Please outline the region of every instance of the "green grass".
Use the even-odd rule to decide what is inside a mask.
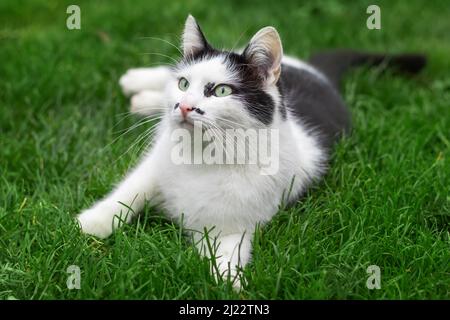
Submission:
[[[4,1],[0,2],[0,298],[35,299],[210,299],[222,298],[263,299],[401,299],[450,298],[450,217],[450,60],[450,8],[447,1],[377,1],[382,11],[382,30],[370,31],[365,26],[369,1],[348,4],[344,1],[275,1],[271,4],[246,1],[223,1],[206,5],[204,1],[109,1],[75,1],[82,9],[82,30],[69,32],[65,27],[66,6],[74,1]],[[170,59],[144,52],[155,52],[175,57],[177,50],[161,41],[140,38],[145,36],[158,37],[177,43],[188,11],[196,16],[210,41],[217,46],[232,47],[240,37],[239,46],[263,25],[275,25],[279,30],[287,53],[305,57],[323,48],[344,47],[393,52],[410,51],[427,53],[431,63],[420,76],[412,79],[371,71],[358,70],[346,78],[343,94],[352,111],[354,122],[353,134],[337,146],[328,175],[293,208],[280,211],[271,223],[256,233],[252,263],[244,270],[249,283],[239,295],[225,283],[216,285],[208,272],[208,265],[185,240],[179,228],[163,218],[151,208],[135,223],[125,227],[103,242],[80,234],[73,220],[74,215],[106,193],[138,158],[139,147],[124,153],[146,128],[139,128],[110,143],[139,118],[123,117],[129,106],[117,84],[119,76],[129,67],[170,63]],[[76,264],[82,269],[81,290],[68,290],[66,268]],[[381,268],[381,290],[368,290],[366,268],[374,264]]]

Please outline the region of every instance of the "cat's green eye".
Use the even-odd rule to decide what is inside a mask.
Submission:
[[[230,86],[226,85],[218,85],[214,90],[214,95],[218,97],[224,97],[229,95],[232,93],[232,89]]]
[[[189,87],[189,83],[187,79],[183,78],[182,77],[179,81],[178,86],[181,91],[186,91]]]

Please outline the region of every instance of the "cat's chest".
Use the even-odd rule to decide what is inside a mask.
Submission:
[[[161,181],[160,186],[164,194],[166,194],[168,199],[181,198],[185,199],[187,197],[202,202],[213,199],[226,199],[228,198],[238,200],[242,198],[246,198],[253,194],[260,194],[269,191],[273,192],[276,185],[274,177],[261,176],[256,169],[246,168],[205,166],[185,165],[175,166],[175,165],[161,174]]]
[[[262,176],[256,171],[251,169],[225,168],[209,167],[172,166],[171,170],[166,170],[160,176],[160,189],[168,214],[174,218],[178,218],[182,213],[188,225],[220,225],[232,220],[244,221],[239,218],[246,215],[250,217],[261,216],[261,221],[270,219],[272,215],[276,213],[282,191],[274,177]]]

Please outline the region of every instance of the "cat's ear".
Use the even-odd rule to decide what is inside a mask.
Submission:
[[[279,79],[281,72],[281,62],[283,54],[283,50],[281,40],[275,28],[271,27],[265,27],[260,30],[254,35],[245,49],[243,55],[250,64],[257,68],[259,75],[267,85],[275,84]]]
[[[185,26],[182,37],[182,45],[184,56],[194,55],[209,47],[209,45],[204,35],[195,19],[192,15],[188,15],[187,20],[186,18]]]

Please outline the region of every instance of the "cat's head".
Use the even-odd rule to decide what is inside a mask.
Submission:
[[[171,121],[175,126],[191,127],[194,122],[204,124],[208,127],[233,128],[241,128],[262,127],[270,125],[276,117],[281,100],[277,85],[281,71],[281,61],[283,54],[281,40],[276,30],[272,27],[266,27],[257,32],[252,38],[241,54],[215,49],[209,44],[195,19],[190,14],[186,21],[182,39],[183,57],[174,70],[175,77],[167,86],[167,99]]]

